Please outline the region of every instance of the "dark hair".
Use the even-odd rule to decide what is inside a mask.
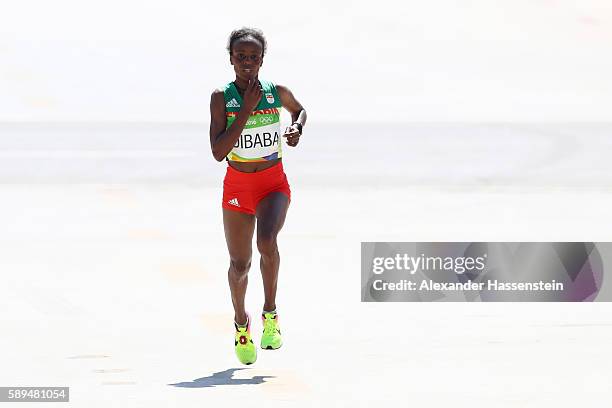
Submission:
[[[228,51],[231,55],[233,45],[237,40],[245,39],[250,37],[256,40],[261,43],[262,49],[262,56],[265,55],[267,47],[267,43],[262,31],[258,29],[252,28],[244,27],[237,30],[232,31],[229,38],[227,48]]]

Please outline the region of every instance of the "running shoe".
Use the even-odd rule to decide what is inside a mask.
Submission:
[[[250,330],[250,319],[247,315],[247,327],[240,327],[235,323],[234,323],[236,331],[235,334],[235,352],[240,362],[246,365],[249,365],[255,362],[257,358],[256,352],[256,348],[251,337]]]
[[[268,313],[266,312],[262,314],[263,334],[261,340],[261,349],[277,349],[281,347],[282,343],[281,333],[277,313]]]

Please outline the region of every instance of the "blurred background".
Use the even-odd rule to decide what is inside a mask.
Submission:
[[[612,4],[605,0],[526,0],[504,1],[471,0],[395,1],[323,1],[268,3],[237,1],[229,3],[188,0],[110,0],[104,1],[60,0],[54,1],[26,0],[2,3],[0,11],[0,122],[112,122],[207,123],[210,92],[234,78],[225,47],[230,30],[243,26],[261,27],[268,39],[269,49],[261,76],[289,86],[310,111],[313,122],[437,122],[526,121],[530,122],[571,121],[609,121],[612,102]]]
[[[0,182],[170,182],[217,186],[225,168],[211,159],[208,137],[209,105],[211,91],[234,79],[226,48],[229,32],[241,26],[261,27],[269,41],[261,76],[290,87],[309,113],[308,129],[299,149],[285,149],[286,166],[295,166],[296,181],[314,185],[338,184],[365,188],[369,186],[505,185],[585,188],[607,188],[612,177],[606,159],[611,150],[612,62],[612,4],[606,1],[532,0],[492,2],[484,0],[387,1],[285,2],[281,5],[238,1],[228,4],[181,0],[38,1],[26,0],[0,6]],[[352,163],[349,172],[337,172],[337,165],[348,159]]]

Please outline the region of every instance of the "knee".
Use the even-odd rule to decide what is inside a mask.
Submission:
[[[251,264],[251,259],[231,259],[230,274],[234,277],[238,279],[243,279],[248,274]]]
[[[273,256],[278,253],[277,240],[275,234],[265,234],[257,237],[257,246],[259,253],[263,256]]]

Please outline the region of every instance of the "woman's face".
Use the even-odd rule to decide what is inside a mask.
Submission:
[[[243,79],[247,81],[257,77],[259,70],[263,63],[263,50],[261,44],[257,40],[250,38],[244,38],[235,42],[232,47],[232,53],[230,59],[230,61],[234,68],[237,78]]]

